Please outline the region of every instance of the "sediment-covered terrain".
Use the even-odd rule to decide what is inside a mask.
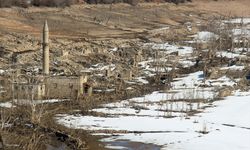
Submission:
[[[212,1],[193,0],[193,2],[176,5],[172,3],[143,3],[133,6],[127,4],[95,5],[82,4],[63,8],[45,7],[36,7],[22,8],[16,7],[0,9],[0,60],[1,122],[0,143],[7,149],[163,149],[249,149],[250,129],[250,114],[249,110],[250,96],[249,80],[250,76],[249,64],[250,30],[250,12],[247,0],[231,1],[222,0]],[[51,77],[87,75],[93,89],[93,95],[77,98],[46,98],[35,100],[31,96],[25,99],[13,97],[13,93],[16,89],[2,83],[14,83],[14,76],[18,74],[34,77],[42,74],[42,25],[47,20],[50,32],[50,73]]]

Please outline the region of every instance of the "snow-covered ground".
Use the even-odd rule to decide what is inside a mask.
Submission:
[[[91,111],[105,114],[106,117],[94,116],[89,116],[61,114],[57,115],[56,119],[58,123],[70,128],[81,129],[93,131],[93,134],[109,136],[101,141],[108,143],[106,148],[121,149],[124,147],[109,144],[121,141],[129,141],[156,145],[164,149],[188,149],[214,149],[244,149],[249,149],[250,131],[250,92],[235,91],[234,96],[227,97],[226,99],[214,102],[210,102],[216,95],[215,87],[226,86],[232,86],[237,83],[225,76],[214,80],[203,81],[203,73],[199,71],[176,79],[172,84],[172,89],[166,92],[162,91],[158,91],[141,97],[137,97],[119,102],[104,105]],[[214,88],[200,88],[201,84],[211,84]],[[193,112],[193,115],[188,115]]]
[[[18,100],[16,99],[12,101],[4,102],[0,103],[0,107],[8,108],[15,107],[17,107],[14,105],[18,104],[16,105],[36,105],[41,104],[56,103],[65,101],[69,101],[69,99],[55,99],[39,100],[35,100],[31,101],[33,100],[24,99],[20,99]]]
[[[212,107],[205,109],[205,111],[189,118],[181,117],[170,118],[160,117],[155,114],[151,113],[153,116],[119,115],[105,118],[104,117],[64,115],[58,115],[57,118],[59,123],[71,128],[90,130],[107,130],[124,131],[129,132],[126,134],[122,133],[118,133],[113,136],[104,139],[101,141],[107,142],[123,140],[127,140],[135,142],[149,143],[162,146],[162,149],[202,149],[209,150],[214,149],[237,150],[239,149],[246,150],[250,149],[250,108],[249,110],[250,102],[250,92],[245,96],[231,96],[223,100],[215,102]],[[125,113],[123,112],[128,109],[120,109],[120,113]],[[203,134],[200,132],[208,132],[207,134]],[[114,113],[112,108],[110,113]],[[105,135],[105,131],[100,133]],[[108,109],[103,112],[108,112]]]
[[[236,19],[232,19],[228,21],[229,20],[225,21],[226,23],[239,24],[243,23],[244,24],[250,24],[250,18],[234,18]]]
[[[197,41],[199,43],[205,43],[210,41],[214,39],[218,39],[218,35],[215,34],[211,32],[207,31],[203,31],[199,32],[193,36],[191,37],[194,37],[194,41]]]
[[[151,77],[157,74],[157,72],[160,73],[167,73],[171,71],[172,71],[172,69],[178,70],[179,68],[177,67],[181,66],[185,68],[191,67],[195,65],[195,61],[193,53],[193,48],[188,46],[179,46],[168,43],[148,43],[143,45],[144,48],[148,48],[154,51],[158,51],[157,58],[154,58],[150,57],[138,63],[139,66],[143,73],[142,75],[145,77]],[[175,67],[173,67],[173,64],[175,64]],[[155,65],[158,64],[158,66]]]
[[[225,99],[213,102],[213,100],[218,97],[219,89],[227,86],[234,87],[237,83],[238,79],[232,79],[225,75],[215,79],[204,80],[203,71],[197,71],[174,79],[171,83],[171,88],[167,91],[156,91],[141,97],[137,97],[113,103],[103,105],[89,111],[97,112],[98,116],[83,116],[80,114],[68,115],[70,114],[58,114],[55,118],[58,123],[69,128],[89,130],[93,135],[105,135],[106,137],[102,139],[108,149],[135,149],[129,144],[116,144],[122,141],[128,143],[133,142],[150,144],[155,145],[156,148],[172,150],[209,150],[213,149],[232,150],[237,150],[239,149],[246,150],[250,149],[250,91],[244,92],[239,90],[233,91],[232,96],[226,97]],[[138,63],[143,73],[132,81],[126,81],[129,83],[138,84],[138,82],[145,84],[149,84],[145,77],[155,76],[156,71],[163,72],[170,72],[173,68],[169,66],[165,66],[156,70],[153,64],[157,62],[167,63],[171,62],[175,62],[173,53],[178,53],[178,59],[175,63],[184,67],[190,67],[196,64],[193,54],[193,48],[186,46],[177,46],[166,43],[161,44],[153,43],[143,45],[153,51],[157,51],[161,53],[158,59],[149,58]],[[206,42],[214,38],[219,38],[216,34],[206,31],[202,31],[193,36],[195,41]],[[246,55],[237,51],[233,52],[222,51],[216,53],[218,57],[237,58],[246,58]],[[218,70],[225,70],[242,71],[246,67],[242,65],[236,66],[222,67]],[[167,56],[172,53],[171,61]],[[100,69],[103,65],[93,66]],[[232,20],[233,23],[239,20]],[[247,20],[243,22],[248,24]]]
[[[231,52],[225,51],[220,51],[222,52],[218,52],[216,53],[217,57],[221,57],[232,58],[246,58],[246,56],[241,54]]]
[[[33,100],[19,99],[21,100],[14,100],[14,103],[24,105],[39,104],[54,103],[66,101],[70,100],[68,99],[54,99],[40,100],[35,100],[31,101]]]
[[[232,31],[234,36],[239,36],[250,37],[250,29],[233,29]]]
[[[2,102],[1,104],[0,102],[0,107],[8,108],[15,107],[11,102]]]
[[[222,70],[242,70],[246,67],[244,66],[238,66],[234,65],[232,66],[219,68]]]
[[[193,48],[192,47],[184,46],[180,46],[172,45],[168,43],[159,44],[153,43],[148,43],[143,46],[145,47],[150,47],[154,50],[164,50],[165,52],[165,54],[169,54],[175,52],[179,52],[177,53],[181,56],[184,56],[191,55],[193,51]]]

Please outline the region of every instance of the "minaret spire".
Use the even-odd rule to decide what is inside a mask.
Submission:
[[[45,75],[49,75],[49,31],[48,27],[47,20],[45,20],[43,30],[43,39],[42,43],[43,49],[43,74]]]

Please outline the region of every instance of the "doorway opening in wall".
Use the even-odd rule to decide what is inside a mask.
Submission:
[[[86,94],[88,93],[89,85],[87,84],[83,84],[83,93]]]

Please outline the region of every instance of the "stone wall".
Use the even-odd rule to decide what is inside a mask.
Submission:
[[[64,76],[60,77],[56,76],[58,77],[50,77],[45,80],[46,89],[46,93],[47,97],[52,98],[75,98],[78,96],[88,93],[89,92],[84,89],[86,87],[85,85],[87,82],[87,77],[79,76],[81,77],[68,77]]]

